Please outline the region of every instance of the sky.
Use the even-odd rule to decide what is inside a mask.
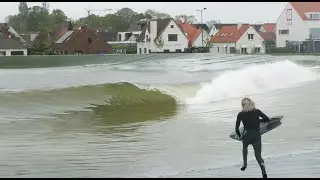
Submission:
[[[194,15],[200,22],[201,18],[201,13],[196,9],[208,8],[203,11],[203,22],[213,20],[217,20],[223,23],[261,23],[266,22],[275,23],[280,14],[286,6],[287,2],[49,2],[49,8],[51,12],[54,9],[61,9],[69,18],[75,19],[86,16],[87,12],[86,10],[90,4],[90,9],[98,10],[113,9],[110,11],[92,11],[92,13],[99,15],[103,15],[107,13],[113,13],[122,8],[128,7],[137,12],[143,12],[149,9],[167,13],[174,17],[174,16],[183,14],[190,15]],[[16,14],[18,13],[18,2],[0,2],[0,23],[4,21],[6,16]],[[28,7],[37,5],[41,6],[41,2],[28,2]]]

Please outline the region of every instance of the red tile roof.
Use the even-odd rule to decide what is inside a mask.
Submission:
[[[310,12],[320,12],[320,2],[290,2],[290,3],[292,6],[296,11],[302,19],[302,20],[306,21],[307,20],[319,20],[317,19],[310,19],[303,13]]]
[[[261,37],[265,40],[275,40],[276,38],[276,36],[274,32],[258,32]]]
[[[225,26],[224,26],[212,37],[210,42],[215,43],[230,43],[237,42],[240,37],[245,33],[250,26],[249,24],[243,24],[238,30],[237,25]]]
[[[198,29],[192,25],[188,23],[182,23],[182,22],[177,20],[176,22],[182,29],[184,33],[187,33],[187,37],[189,41],[189,44],[192,45],[193,45],[194,42],[201,33],[201,29]]]
[[[263,26],[266,32],[275,32],[276,26],[276,24],[274,23],[265,23]]]

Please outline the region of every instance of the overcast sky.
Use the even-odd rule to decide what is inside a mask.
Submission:
[[[53,9],[60,9],[64,11],[69,18],[76,19],[87,15],[86,8],[88,8],[90,3],[91,9],[101,10],[109,8],[113,9],[112,13],[124,7],[128,7],[137,12],[143,12],[148,9],[151,9],[167,13],[173,16],[182,14],[193,15],[200,21],[200,12],[195,11],[198,9],[207,8],[207,10],[203,11],[203,21],[205,22],[211,20],[219,20],[223,23],[245,22],[250,23],[271,22],[275,22],[287,4],[286,2],[89,2],[50,2],[49,8],[52,12]],[[4,22],[6,16],[18,13],[18,2],[0,2],[0,21]],[[41,5],[41,2],[28,2],[28,6]],[[107,12],[100,11],[96,11],[95,14],[103,15]]]

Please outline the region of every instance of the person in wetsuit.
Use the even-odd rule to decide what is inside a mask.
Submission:
[[[243,171],[247,168],[247,164],[248,146],[250,144],[253,146],[255,157],[261,169],[263,178],[267,178],[267,175],[264,163],[264,161],[261,155],[261,147],[262,149],[261,140],[260,125],[260,121],[266,122],[270,122],[270,119],[262,112],[258,109],[255,108],[255,104],[252,100],[248,98],[244,98],[241,102],[242,107],[242,111],[238,113],[237,118],[235,129],[235,133],[236,132],[238,136],[242,138],[243,149],[243,165],[241,169]],[[243,123],[244,129],[243,137],[241,137],[240,133],[239,128],[241,122]],[[259,117],[263,117],[261,121]]]

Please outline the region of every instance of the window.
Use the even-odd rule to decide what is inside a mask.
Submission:
[[[147,48],[144,48],[144,54],[148,53],[147,52]]]
[[[11,51],[11,55],[24,55],[24,52],[22,51]]]
[[[119,34],[118,37],[118,41],[121,41],[121,34]]]
[[[284,30],[279,30],[279,35],[283,35],[284,34],[288,35],[289,34],[289,30],[287,29],[282,29]]]
[[[241,53],[246,54],[247,54],[247,48],[241,48]]]
[[[143,53],[142,52],[142,48],[139,48],[139,54]]]
[[[92,43],[92,39],[90,38],[88,38],[88,44],[91,45]]]
[[[174,28],[174,25],[171,25],[171,28]]]
[[[260,48],[257,48],[257,46],[254,50],[255,53],[260,53]]]
[[[177,52],[181,53],[182,52],[181,49],[176,49],[175,52]]]
[[[310,19],[320,19],[320,14],[310,14]]]
[[[248,34],[248,38],[249,40],[253,40],[254,34]]]
[[[219,47],[217,47],[217,52],[219,52]]]
[[[177,41],[177,34],[168,34],[168,41]]]
[[[286,20],[288,21],[292,21],[292,9],[287,9],[286,14]]]
[[[149,38],[147,34],[146,36],[146,42],[147,40],[147,43]]]
[[[67,55],[67,51],[64,51],[64,54]]]
[[[149,54],[151,54],[151,49],[149,49]]]
[[[169,53],[170,52],[169,49],[164,49],[164,51],[162,52]]]

